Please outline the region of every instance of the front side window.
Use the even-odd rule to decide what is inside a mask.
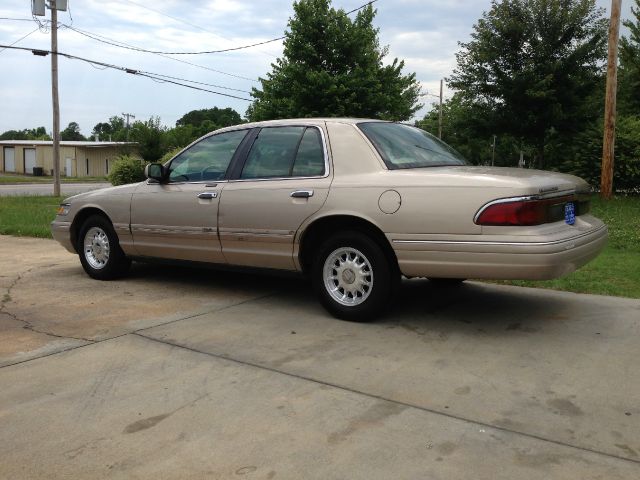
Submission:
[[[297,126],[289,127],[271,127],[263,128],[255,140],[248,155],[240,177],[244,179],[265,178],[282,178],[294,176],[320,176],[325,173],[324,152],[320,133],[318,128]]]
[[[362,131],[373,144],[389,169],[421,168],[439,166],[467,165],[466,160],[455,150],[434,136],[418,128],[407,125],[387,122],[365,122],[357,124],[358,128]]]
[[[247,133],[247,130],[238,130],[210,136],[193,145],[173,159],[169,167],[169,182],[185,182],[214,181],[224,179],[227,170],[236,150]]]

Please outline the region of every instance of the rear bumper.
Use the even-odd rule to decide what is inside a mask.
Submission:
[[[608,235],[607,226],[601,223],[597,227],[584,231],[578,230],[551,238],[522,241],[511,238],[507,240],[497,239],[495,235],[483,235],[458,239],[391,239],[391,243],[396,254],[401,272],[407,277],[426,277],[535,280],[552,279],[571,273],[597,256],[606,244]]]
[[[67,250],[72,253],[77,253],[71,241],[71,233],[70,235],[71,222],[67,222],[55,220],[51,224],[51,231],[53,239],[57,241]]]

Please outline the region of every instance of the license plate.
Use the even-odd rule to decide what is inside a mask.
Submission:
[[[569,202],[565,204],[565,222],[570,225],[573,225],[575,222],[575,205],[573,202]]]

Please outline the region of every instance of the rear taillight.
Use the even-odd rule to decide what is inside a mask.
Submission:
[[[577,202],[577,196],[565,196],[547,199],[538,199],[530,197],[513,199],[506,199],[497,201],[490,203],[481,209],[474,220],[476,224],[488,226],[531,226],[558,221],[563,219],[564,215],[564,205],[569,202]],[[584,207],[579,210],[576,214],[586,213],[588,209],[588,202],[584,202]],[[582,201],[579,206],[583,206]]]

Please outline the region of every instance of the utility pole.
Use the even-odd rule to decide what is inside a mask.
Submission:
[[[440,82],[439,106],[439,117],[438,138],[442,140],[442,128],[443,110],[442,112],[443,104],[443,79],[441,79]]]
[[[51,52],[52,50],[51,63],[52,93],[53,115],[53,148],[54,182],[54,196],[60,196],[61,192],[60,183],[60,116],[58,86],[58,57],[57,53],[58,49],[57,42],[57,9],[56,0],[50,0],[51,18]]]
[[[45,16],[47,6],[51,11],[51,77],[52,93],[53,127],[52,137],[53,139],[53,154],[54,196],[60,196],[60,116],[58,86],[58,72],[57,13],[58,10],[67,11],[68,0],[49,0],[48,6],[44,0],[32,0],[32,14],[35,16]]]
[[[617,83],[617,69],[618,47],[620,23],[621,5],[621,0],[612,0],[610,26],[609,26],[607,75],[605,105],[603,145],[603,151],[601,173],[601,197],[604,199],[610,199],[612,195],[615,137],[616,107]]]
[[[492,155],[491,166],[494,166],[495,155],[496,139],[497,136],[494,133],[493,137],[492,150]]]
[[[136,119],[135,115],[128,113],[122,113],[123,116],[126,117],[126,138],[127,142],[129,139],[129,130],[130,118]]]

